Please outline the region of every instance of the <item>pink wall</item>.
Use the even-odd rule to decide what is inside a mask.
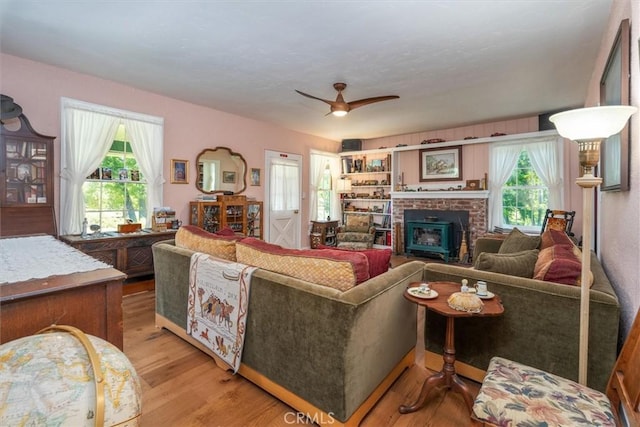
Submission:
[[[534,132],[538,131],[538,116],[532,116],[508,120],[477,124],[455,128],[429,131],[367,140],[364,144],[366,149],[380,148],[381,146],[392,147],[402,144],[419,146],[422,141],[436,138],[440,138],[449,141],[463,141],[465,137],[470,136],[481,138],[488,137],[495,133],[504,133],[509,135]],[[566,141],[563,148],[564,171],[565,179],[563,188],[565,201],[564,209],[577,211],[573,229],[577,236],[581,236],[582,218],[581,212],[582,206],[582,198],[580,190],[575,184],[578,168],[578,161],[577,148],[574,143]],[[489,144],[474,144],[463,146],[463,180],[472,179],[482,179],[489,169]],[[416,151],[400,152],[399,157],[405,184],[419,186],[419,162]],[[442,187],[454,186],[459,183],[450,184],[445,182]]]
[[[56,160],[55,177],[59,176],[60,140],[60,98],[65,97],[164,118],[164,174],[166,181],[164,188],[164,204],[175,208],[180,219],[188,223],[188,202],[194,199],[198,193],[195,187],[195,158],[202,149],[225,146],[243,155],[249,168],[260,168],[264,177],[264,153],[266,149],[303,155],[303,191],[308,188],[309,153],[310,149],[334,152],[339,151],[339,143],[305,134],[295,132],[257,121],[188,103],[105,80],[9,55],[0,54],[0,92],[14,98],[37,132],[58,137],[54,153]],[[169,184],[170,161],[173,158],[190,160],[190,185]],[[248,186],[245,194],[264,201],[264,185],[257,187]],[[303,203],[301,236],[306,237],[309,211],[306,198]],[[59,178],[55,185],[56,201],[56,212],[59,212]]]
[[[622,308],[622,336],[626,336],[640,304],[640,282],[638,278],[638,267],[640,263],[640,222],[637,217],[640,207],[640,113],[636,113],[630,120],[631,135],[630,184],[630,192],[600,192],[599,229],[600,255],[604,268],[616,291]],[[585,106],[594,106],[599,104],[599,83],[620,23],[624,19],[629,18],[631,25],[631,56],[630,60],[631,76],[631,105],[640,106],[640,62],[638,41],[640,37],[640,2],[628,0],[617,0],[613,2],[607,29],[603,35],[598,58],[594,67],[586,99]]]

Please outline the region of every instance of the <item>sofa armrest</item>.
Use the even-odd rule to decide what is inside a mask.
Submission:
[[[474,246],[474,259],[478,257],[481,253],[485,252],[492,253],[498,253],[499,250],[504,240],[503,239],[489,238],[481,237],[476,240]]]

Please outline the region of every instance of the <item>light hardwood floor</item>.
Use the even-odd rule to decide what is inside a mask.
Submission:
[[[124,297],[123,307],[124,319],[124,351],[133,364],[142,382],[143,398],[142,426],[197,426],[246,427],[312,425],[308,420],[304,420],[291,408],[240,376],[235,376],[217,367],[209,357],[166,330],[158,329],[154,327],[155,297],[154,292],[142,292]],[[404,426],[424,426],[453,427],[471,425],[468,411],[460,395],[442,390],[435,390],[431,392],[424,407],[415,413],[402,415],[397,410],[401,404],[412,403],[419,393],[423,382],[429,373],[426,369],[414,365],[398,379],[361,423],[361,427]],[[477,394],[478,385],[467,380]]]

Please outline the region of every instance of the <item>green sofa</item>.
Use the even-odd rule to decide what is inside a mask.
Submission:
[[[246,335],[240,374],[312,419],[335,425],[357,425],[404,369],[414,363],[413,351],[416,340],[416,306],[405,299],[402,294],[409,283],[422,281],[424,262],[413,261],[392,269],[345,292],[257,268],[253,275],[249,303]],[[190,257],[195,252],[177,247],[171,240],[154,244],[152,248],[154,260],[156,301],[156,326],[166,328],[204,351],[204,347],[186,334],[187,303]]]
[[[572,286],[478,270],[453,265],[430,263],[425,266],[425,279],[429,281],[451,281],[460,283],[462,279],[468,279],[471,286],[480,279],[487,282],[489,291],[496,293],[501,298],[505,311],[502,316],[490,318],[457,318],[455,338],[457,367],[470,377],[480,382],[492,356],[500,356],[538,368],[577,381],[578,372],[580,287]],[[589,332],[588,385],[604,392],[612,368],[616,359],[620,310],[618,299],[597,257],[592,252],[591,265],[594,281],[590,291],[590,325]],[[445,326],[443,317],[428,312],[426,325],[427,367],[440,370],[442,350]],[[498,239],[478,238],[475,245],[474,257],[483,252],[497,253],[503,241]]]

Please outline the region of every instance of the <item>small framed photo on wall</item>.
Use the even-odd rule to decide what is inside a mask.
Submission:
[[[253,186],[260,186],[260,178],[261,170],[258,168],[252,168],[251,170],[250,181],[250,185]]]
[[[171,181],[169,181],[173,184],[188,184],[188,160],[171,159]]]

